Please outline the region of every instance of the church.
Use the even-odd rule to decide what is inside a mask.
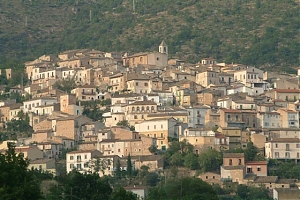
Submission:
[[[160,51],[156,52],[144,52],[131,55],[124,55],[123,60],[123,65],[126,66],[130,67],[134,67],[138,65],[152,65],[160,67],[166,67],[168,64],[168,47],[165,41],[162,41],[159,46],[158,50]]]

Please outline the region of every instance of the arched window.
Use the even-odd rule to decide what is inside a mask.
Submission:
[[[151,111],[154,111],[154,106],[151,106]]]
[[[148,107],[147,105],[146,110],[149,111],[149,106]]]
[[[141,108],[137,107],[137,111],[140,111],[140,109]]]
[[[132,107],[132,112],[136,111],[135,110],[135,107]]]
[[[144,111],[144,106],[142,106],[141,109],[141,111]]]

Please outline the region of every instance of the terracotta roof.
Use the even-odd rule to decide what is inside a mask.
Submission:
[[[51,159],[45,158],[46,159],[42,159],[30,160],[30,164],[41,164],[46,163],[55,159]]]
[[[131,105],[158,105],[153,101],[135,101],[134,103],[128,104]]]
[[[275,138],[272,140],[265,143],[272,142],[270,143],[276,142],[280,143],[281,142],[300,142],[300,139],[298,138]]]
[[[226,170],[243,170],[244,168],[244,166],[242,165],[238,166],[221,166]]]
[[[224,153],[223,156],[223,158],[237,158],[244,157],[244,153]]]
[[[275,89],[276,92],[281,93],[300,93],[300,90],[298,89]]]
[[[259,183],[276,183],[278,179],[278,177],[276,176],[258,176],[255,180],[254,182]]]
[[[244,165],[267,165],[267,161],[248,161],[244,163],[246,164]]]

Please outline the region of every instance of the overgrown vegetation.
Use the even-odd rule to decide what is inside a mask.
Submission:
[[[131,0],[97,1],[84,0],[80,1],[76,0],[63,1],[59,0],[13,0],[9,1],[1,1],[0,40],[0,64],[6,65],[11,58],[24,61],[33,59],[44,54],[57,53],[65,50],[81,48],[93,48],[105,51],[130,51],[134,52],[156,50],[161,40],[165,39],[169,46],[169,52],[171,56],[176,56],[191,61],[198,61],[204,57],[214,57],[220,61],[240,63],[261,67],[270,68],[275,66],[282,70],[294,72],[292,68],[299,65],[299,56],[300,52],[299,45],[299,2],[292,0],[244,0],[228,1],[210,0],[204,1],[188,0],[184,1],[176,0],[143,0],[135,1],[135,12]]]

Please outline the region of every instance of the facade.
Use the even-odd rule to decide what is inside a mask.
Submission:
[[[211,108],[210,107],[205,105],[201,106],[196,106],[190,107],[186,109],[188,113],[188,127],[194,127],[192,128],[200,127],[204,127],[205,123],[205,119],[206,111]]]
[[[289,160],[291,159],[295,160],[299,160],[300,158],[300,139],[298,138],[277,138],[265,143],[265,154],[266,158],[273,159],[282,159]]]
[[[151,52],[147,53],[147,52],[145,53],[140,53],[128,56],[123,57],[123,65],[125,66],[134,67],[138,65],[152,65],[160,67],[166,67],[168,64],[168,55],[165,53],[155,52]]]
[[[165,150],[168,148],[169,144],[169,139],[172,138],[178,138],[178,130],[176,130],[176,126],[177,122],[174,118],[157,118],[159,119],[147,120],[146,120],[142,122],[135,125],[135,130],[141,134],[149,137],[156,138],[157,142],[157,148],[161,150]]]

